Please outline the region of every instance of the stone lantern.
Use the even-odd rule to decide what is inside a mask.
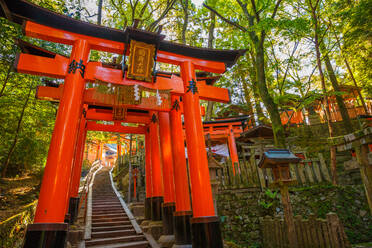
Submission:
[[[264,153],[260,162],[258,166],[261,168],[271,168],[273,173],[274,178],[274,182],[272,186],[280,188],[281,198],[284,212],[284,216],[287,226],[289,246],[292,248],[298,247],[297,243],[296,232],[293,219],[293,214],[289,196],[288,187],[296,183],[296,181],[291,178],[290,169],[289,167],[290,163],[298,163],[302,159],[296,156],[287,149],[269,149]]]
[[[298,163],[301,159],[286,149],[270,149],[264,152],[261,160],[258,166],[261,168],[268,168],[272,169],[272,171],[274,178],[274,184],[292,184],[296,182],[291,177],[289,165],[291,163]]]

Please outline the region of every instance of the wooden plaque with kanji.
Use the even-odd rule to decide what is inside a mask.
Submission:
[[[154,63],[155,45],[143,43],[138,41],[132,40],[130,43],[130,52],[127,77],[131,79],[139,80],[148,82],[152,82],[152,72]]]

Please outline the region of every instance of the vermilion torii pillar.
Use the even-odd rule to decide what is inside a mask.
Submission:
[[[146,131],[145,138],[145,177],[146,189],[145,210],[145,219],[150,221],[152,213],[151,207],[152,203],[152,182],[151,161],[151,140],[149,126]]]
[[[73,163],[73,167],[72,171],[70,187],[70,197],[69,201],[68,212],[70,215],[70,223],[74,223],[76,220],[78,211],[79,201],[80,200],[79,196],[79,192],[81,173],[83,162],[85,143],[87,131],[86,125],[87,125],[85,116],[86,112],[86,108],[84,108],[83,113],[80,120],[78,136]]]
[[[96,156],[96,160],[101,159],[100,152],[101,147],[101,143],[99,142],[97,145]]]
[[[70,70],[65,79],[64,90],[59,106],[44,173],[37,207],[34,220],[34,224],[28,226],[25,242],[25,246],[32,246],[33,240],[47,240],[41,236],[46,235],[59,236],[61,240],[55,239],[51,247],[63,247],[63,243],[68,225],[64,221],[69,194],[69,190],[70,180],[74,152],[83,104],[83,94],[85,87],[84,76],[80,69]],[[69,64],[73,64],[77,61],[83,66],[87,63],[90,51],[89,43],[85,40],[77,40],[73,45]],[[53,223],[52,231],[46,231],[48,223]]]
[[[175,210],[175,189],[174,189],[173,156],[171,137],[170,124],[170,117],[169,112],[159,112],[159,129],[161,149],[162,158],[163,166],[163,175],[164,197],[164,201],[162,209],[163,229],[163,235],[173,235],[174,231],[173,225],[173,213]]]
[[[200,111],[199,95],[197,87],[194,63],[187,61],[181,64],[181,75],[184,83],[185,93],[183,97],[184,117],[188,156],[189,160],[189,165],[191,184],[192,205],[193,209],[192,228],[192,242],[194,247],[223,248],[223,243],[218,218],[215,214],[209,172],[202,121]]]
[[[185,154],[185,148],[181,115],[180,104],[180,97],[176,96],[172,96],[172,109],[170,112],[170,125],[172,144],[174,172],[176,210],[174,213],[175,241],[175,245],[184,246],[191,245],[191,232],[190,221],[192,214],[190,199],[188,176]]]
[[[158,114],[152,110],[150,113],[151,118],[151,122],[149,126],[151,150],[151,181],[152,187],[151,206],[152,212],[151,216],[151,220],[158,221],[162,220],[162,206],[164,193],[163,186],[162,159],[161,155],[161,151],[159,137],[159,123]]]
[[[228,136],[228,143],[230,155],[234,176],[236,172],[237,169],[240,174],[240,172],[239,161],[238,156],[236,144],[235,139],[234,129],[233,129],[232,125],[229,125]]]

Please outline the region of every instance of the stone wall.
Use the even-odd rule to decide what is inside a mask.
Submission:
[[[372,241],[372,217],[369,211],[365,196],[364,190],[361,185],[336,187],[331,185],[317,185],[312,187],[294,188],[290,190],[292,204],[294,213],[307,218],[310,213],[314,213],[318,217],[325,218],[325,214],[329,212],[333,212],[337,213],[345,228],[349,240],[352,244]],[[255,188],[243,189],[225,190],[218,193],[218,213],[221,219],[221,224],[223,235],[225,241],[231,241],[246,247],[260,247],[262,243],[259,221],[259,217],[267,215],[273,216],[278,215],[282,215],[282,207],[280,203],[280,194],[271,191],[262,192]]]

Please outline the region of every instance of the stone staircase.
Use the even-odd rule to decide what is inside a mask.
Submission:
[[[92,216],[91,239],[85,241],[85,246],[95,248],[144,248],[151,247],[144,234],[138,234],[134,228],[130,220],[122,206],[120,201],[116,195],[112,188],[108,169],[104,169],[96,174],[93,187],[92,196]]]

